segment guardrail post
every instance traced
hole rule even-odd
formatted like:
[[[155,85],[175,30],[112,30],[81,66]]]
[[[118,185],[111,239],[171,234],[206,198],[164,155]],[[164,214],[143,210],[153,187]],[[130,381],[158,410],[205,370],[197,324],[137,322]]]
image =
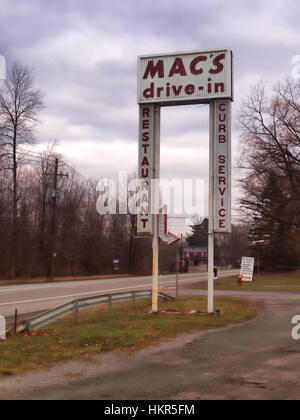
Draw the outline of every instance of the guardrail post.
[[[112,295],[109,295],[109,313],[111,316],[112,312]]]
[[[30,320],[27,320],[26,323],[26,332],[29,333],[31,332],[31,325]]]
[[[75,301],[74,304],[74,321],[77,325],[79,322],[79,305],[78,301]]]
[[[6,339],[6,322],[4,317],[2,316],[0,316],[0,341]]]
[[[133,305],[135,311],[137,309],[136,302],[136,292],[133,292]]]
[[[17,331],[18,315],[18,312],[16,308],[15,310],[14,325],[14,332],[16,335]]]

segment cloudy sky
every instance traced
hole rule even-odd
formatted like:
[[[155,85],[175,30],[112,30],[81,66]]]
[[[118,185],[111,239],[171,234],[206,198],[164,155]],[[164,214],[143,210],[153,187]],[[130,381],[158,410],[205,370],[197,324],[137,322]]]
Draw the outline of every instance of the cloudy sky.
[[[66,159],[87,177],[101,178],[115,175],[120,170],[134,172],[137,168],[137,158],[138,108],[136,102],[136,59],[138,55],[229,47],[233,49],[235,64],[235,101],[233,107],[233,126],[236,120],[241,101],[248,95],[250,86],[261,79],[271,83],[291,73],[293,56],[300,54],[299,0],[209,0],[109,0],[0,0],[0,54],[5,56],[9,65],[18,60],[34,69],[37,85],[45,94],[45,107],[37,133],[37,142],[43,147],[50,141],[56,140]],[[162,177],[193,177],[208,178],[208,108],[196,106],[162,108],[162,148],[161,161]],[[238,153],[238,129],[233,130],[233,146],[234,158]],[[238,198],[238,189],[233,196]]]

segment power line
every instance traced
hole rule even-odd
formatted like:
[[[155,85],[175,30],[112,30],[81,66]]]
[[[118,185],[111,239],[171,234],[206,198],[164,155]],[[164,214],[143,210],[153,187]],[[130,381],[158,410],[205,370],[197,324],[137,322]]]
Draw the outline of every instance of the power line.
[[[89,184],[94,188],[96,187],[96,183],[93,182],[80,173],[68,163],[64,160],[60,160],[60,161],[63,165],[68,167],[71,171],[80,178],[80,179]],[[27,156],[37,159],[31,161],[35,163],[38,163],[41,161],[36,158],[41,158],[45,156],[45,154],[41,152],[29,151],[24,150],[19,148],[18,153],[22,155],[27,157]]]

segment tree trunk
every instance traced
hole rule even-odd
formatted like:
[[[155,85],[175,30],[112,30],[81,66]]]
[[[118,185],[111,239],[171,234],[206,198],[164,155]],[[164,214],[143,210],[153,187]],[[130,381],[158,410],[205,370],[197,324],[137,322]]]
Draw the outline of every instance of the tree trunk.
[[[11,247],[11,277],[13,280],[16,276],[16,267],[17,245],[17,159],[16,155],[17,149],[17,131],[15,126],[14,132],[13,145],[13,203],[12,224]]]

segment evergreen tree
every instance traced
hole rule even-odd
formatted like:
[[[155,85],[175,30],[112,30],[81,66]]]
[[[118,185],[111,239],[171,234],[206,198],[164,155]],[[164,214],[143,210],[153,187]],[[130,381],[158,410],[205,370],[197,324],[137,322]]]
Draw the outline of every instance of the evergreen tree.
[[[187,235],[186,239],[190,247],[207,247],[208,245],[208,219],[206,218],[202,220],[202,223],[200,219],[195,219],[193,223],[190,227],[192,231],[191,234]]]

